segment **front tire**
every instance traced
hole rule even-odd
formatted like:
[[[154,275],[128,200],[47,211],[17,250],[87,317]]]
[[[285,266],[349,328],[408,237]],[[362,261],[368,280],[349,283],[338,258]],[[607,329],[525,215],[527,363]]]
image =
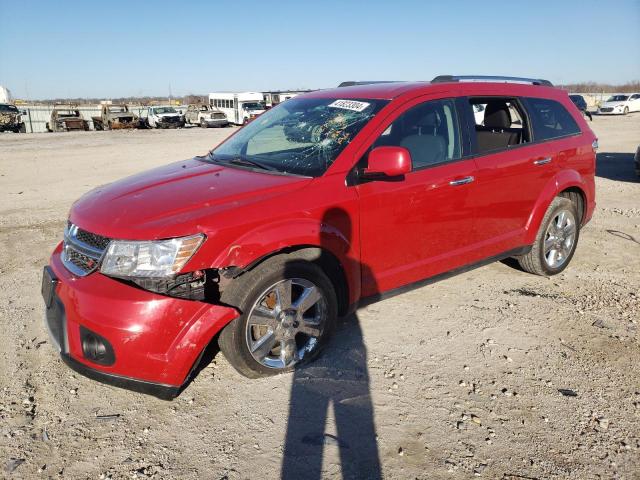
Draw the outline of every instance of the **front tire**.
[[[623,111],[623,115],[628,115],[629,111],[629,108],[627,107],[625,107]]]
[[[332,283],[320,267],[307,261],[290,259],[286,256],[276,256],[250,271],[233,280],[224,291],[221,298],[223,302],[237,307],[242,314],[224,328],[219,337],[219,346],[226,358],[239,373],[250,378],[258,378],[291,371],[298,365],[309,361],[317,355],[330,337],[337,319],[337,297]]]
[[[562,272],[569,264],[575,252],[579,237],[580,229],[580,218],[575,204],[567,198],[561,197],[556,197],[549,206],[542,221],[531,251],[527,254],[517,258],[520,265],[527,272],[543,276],[551,276]]]
[[[200,127],[203,128],[208,128],[208,124],[207,123],[204,119],[205,118],[201,118],[200,121]]]

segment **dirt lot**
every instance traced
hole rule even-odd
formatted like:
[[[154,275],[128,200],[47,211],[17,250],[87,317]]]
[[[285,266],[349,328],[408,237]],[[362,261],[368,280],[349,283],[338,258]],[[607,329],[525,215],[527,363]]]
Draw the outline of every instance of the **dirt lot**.
[[[598,206],[593,220],[583,232],[572,265],[563,275],[550,279],[532,276],[500,262],[367,307],[342,323],[330,348],[318,361],[293,375],[251,381],[239,376],[219,354],[173,403],[99,384],[76,374],[63,365],[48,342],[40,293],[40,271],[61,234],[71,202],[90,188],[145,169],[205,152],[232,130],[125,131],[58,134],[0,135],[0,390],[0,478],[196,478],[217,479],[318,478],[313,473],[321,465],[323,478],[359,478],[422,479],[482,477],[512,479],[573,478],[640,478],[640,348],[638,326],[640,319],[640,184],[633,174],[632,153],[640,142],[640,113],[622,118],[595,117],[592,126],[600,138],[598,166]],[[566,397],[558,389],[576,392]]]

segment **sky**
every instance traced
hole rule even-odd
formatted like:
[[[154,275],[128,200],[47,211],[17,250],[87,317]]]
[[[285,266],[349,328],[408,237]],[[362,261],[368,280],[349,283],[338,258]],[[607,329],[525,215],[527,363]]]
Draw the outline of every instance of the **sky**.
[[[201,94],[217,91],[256,91],[332,87],[345,80],[429,80],[440,74],[483,74],[525,76],[548,79],[557,84],[584,81],[619,83],[640,79],[640,0],[612,0],[607,2],[564,0],[458,1],[454,0],[284,1],[162,1],[110,0],[106,2],[80,1],[0,0],[0,84],[10,89],[16,98],[31,99],[88,97],[153,96]]]

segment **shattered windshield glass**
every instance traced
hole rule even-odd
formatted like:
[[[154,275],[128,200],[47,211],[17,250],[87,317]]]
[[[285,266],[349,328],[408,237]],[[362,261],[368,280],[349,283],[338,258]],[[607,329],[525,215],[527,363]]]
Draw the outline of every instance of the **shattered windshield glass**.
[[[346,146],[362,128],[387,102],[383,100],[363,99],[365,100],[326,98],[303,98],[290,100],[273,108],[243,128],[228,140],[212,151],[208,158],[214,161],[236,163],[243,162],[261,166],[266,170],[276,170],[281,172],[314,177],[322,175],[329,167]]]

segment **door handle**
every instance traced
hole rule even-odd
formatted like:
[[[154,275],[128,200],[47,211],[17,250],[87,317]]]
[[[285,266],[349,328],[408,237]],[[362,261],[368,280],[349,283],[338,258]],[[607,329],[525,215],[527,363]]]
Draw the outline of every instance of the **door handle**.
[[[472,182],[476,179],[472,176],[468,176],[460,179],[449,181],[449,185],[453,186],[457,186],[467,184]]]
[[[533,161],[534,165],[544,165],[550,163],[551,163],[552,159],[551,157],[547,157]]]

